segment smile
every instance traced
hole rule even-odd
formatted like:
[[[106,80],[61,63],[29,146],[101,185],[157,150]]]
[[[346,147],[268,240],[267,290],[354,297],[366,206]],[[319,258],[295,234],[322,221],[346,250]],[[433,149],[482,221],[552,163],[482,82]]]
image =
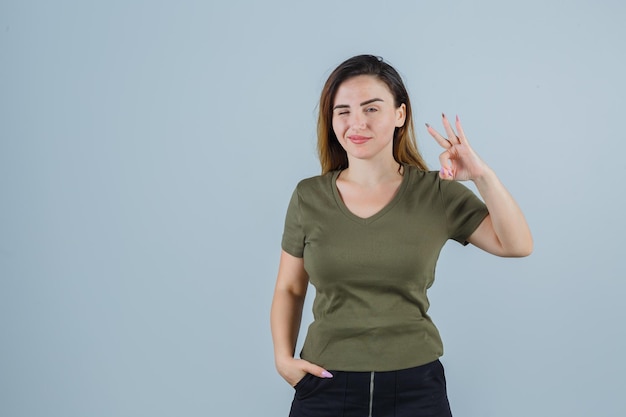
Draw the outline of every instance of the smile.
[[[367,137],[358,135],[351,135],[347,138],[353,143],[358,144],[362,144],[368,141],[371,138]]]

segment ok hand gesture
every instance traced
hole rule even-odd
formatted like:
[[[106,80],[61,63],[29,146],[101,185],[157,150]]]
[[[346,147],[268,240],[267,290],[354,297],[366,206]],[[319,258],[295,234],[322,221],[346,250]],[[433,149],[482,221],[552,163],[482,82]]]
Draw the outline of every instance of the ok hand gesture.
[[[460,181],[469,180],[475,180],[481,178],[489,168],[471,148],[463,130],[458,115],[456,118],[456,134],[446,116],[442,114],[443,124],[447,137],[444,137],[428,124],[426,124],[428,131],[445,150],[439,157],[441,164],[440,177],[445,180],[456,180]]]

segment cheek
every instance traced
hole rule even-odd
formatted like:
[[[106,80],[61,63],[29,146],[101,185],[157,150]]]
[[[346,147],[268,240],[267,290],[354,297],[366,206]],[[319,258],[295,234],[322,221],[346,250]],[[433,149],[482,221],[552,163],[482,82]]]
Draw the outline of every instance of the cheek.
[[[343,132],[345,123],[342,123],[340,119],[333,118],[332,123],[332,128],[337,138],[341,138],[343,136],[342,133]]]

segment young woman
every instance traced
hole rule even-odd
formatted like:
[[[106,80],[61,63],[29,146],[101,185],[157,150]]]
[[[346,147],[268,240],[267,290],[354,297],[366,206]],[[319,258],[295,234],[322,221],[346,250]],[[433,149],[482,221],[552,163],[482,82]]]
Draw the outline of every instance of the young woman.
[[[450,416],[443,369],[438,359],[443,353],[442,343],[437,330],[427,313],[429,305],[426,292],[433,282],[436,262],[441,249],[449,238],[465,245],[469,243],[498,256],[517,257],[530,255],[532,248],[532,237],[521,210],[494,173],[471,148],[457,116],[454,129],[449,119],[443,114],[444,134],[427,125],[428,131],[444,150],[440,157],[440,172],[429,172],[415,144],[410,100],[401,78],[395,69],[378,57],[363,55],[348,59],[332,72],[321,93],[318,126],[318,147],[323,175],[301,181],[294,192],[287,211],[279,269],[271,312],[271,323],[277,371],[295,390],[290,417],[380,416]],[[317,288],[313,308],[314,317],[299,358],[294,357],[304,300],[309,282]],[[482,201],[466,187],[456,181],[473,180],[482,197]]]

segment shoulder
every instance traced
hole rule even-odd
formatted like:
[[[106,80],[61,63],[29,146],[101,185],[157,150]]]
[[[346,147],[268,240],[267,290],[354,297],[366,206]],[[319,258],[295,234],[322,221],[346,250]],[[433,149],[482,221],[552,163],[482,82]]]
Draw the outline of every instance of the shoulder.
[[[439,175],[438,171],[426,171],[410,165],[405,165],[405,175],[409,176],[408,181],[409,179],[410,186],[415,187],[419,186],[424,187],[434,186],[439,187],[439,185],[442,181]]]
[[[474,193],[465,185],[457,181],[443,180],[439,175],[439,171],[425,171],[413,166],[406,166],[406,172],[409,176],[409,188],[414,191],[419,190],[422,192],[433,192],[438,193],[443,196],[452,196],[472,194]]]
[[[336,175],[336,170],[323,175],[319,175],[303,179],[299,181],[296,187],[296,191],[301,195],[306,195],[312,193],[327,192],[331,190],[332,182],[334,176]]]

